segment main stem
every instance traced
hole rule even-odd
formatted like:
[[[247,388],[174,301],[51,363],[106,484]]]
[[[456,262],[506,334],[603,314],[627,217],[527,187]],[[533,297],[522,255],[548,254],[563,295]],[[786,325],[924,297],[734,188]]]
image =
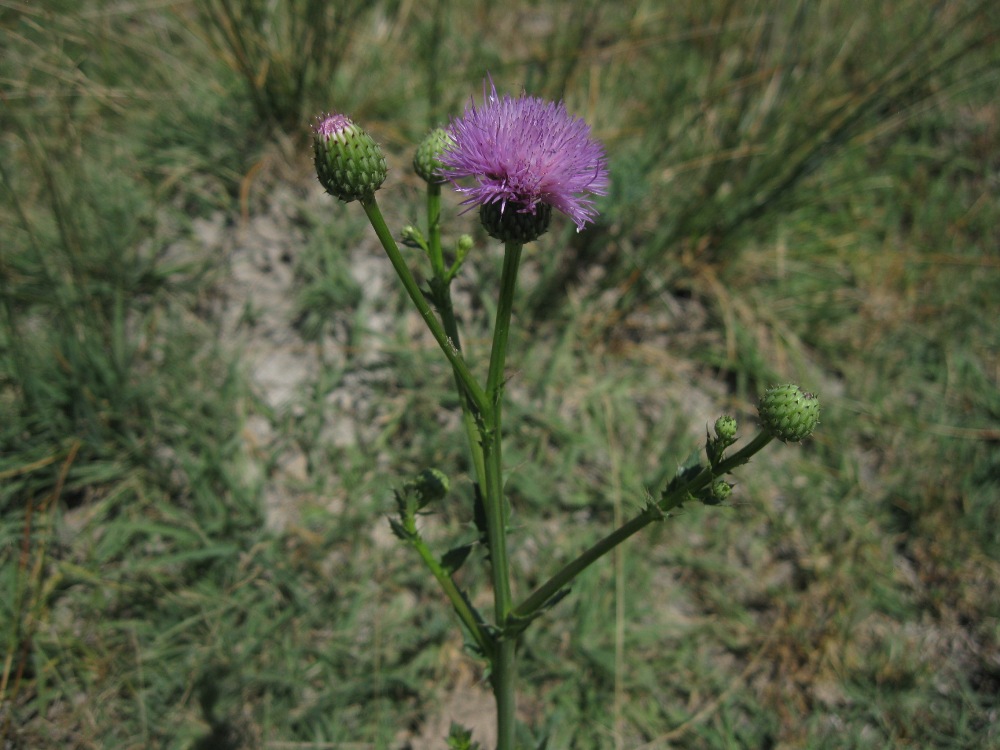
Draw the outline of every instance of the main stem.
[[[508,512],[503,490],[501,438],[504,372],[516,280],[523,244],[516,242],[506,242],[505,251],[486,389],[486,396],[491,407],[481,427],[481,437],[485,461],[486,489],[484,500],[489,550],[493,581],[496,625],[500,631],[492,659],[492,685],[497,706],[498,750],[515,750],[516,707],[515,694],[516,668],[515,660],[516,638],[506,636],[504,632],[512,607],[509,564],[506,546]]]

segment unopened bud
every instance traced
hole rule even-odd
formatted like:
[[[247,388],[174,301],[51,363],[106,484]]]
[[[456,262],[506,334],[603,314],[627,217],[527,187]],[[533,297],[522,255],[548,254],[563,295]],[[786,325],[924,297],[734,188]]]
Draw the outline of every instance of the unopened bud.
[[[314,145],[315,165],[319,181],[330,194],[345,202],[371,197],[384,181],[387,175],[387,166],[382,150],[366,131],[341,114],[327,114],[317,118],[317,123],[314,127]]]
[[[716,420],[714,427],[717,438],[728,446],[734,442],[738,426],[736,419],[729,415],[723,415]]]
[[[456,248],[458,254],[463,257],[471,250],[474,244],[474,241],[471,235],[464,234],[459,237]]]
[[[722,479],[717,479],[712,484],[708,494],[705,498],[703,502],[708,505],[716,505],[720,504],[728,499],[732,492],[732,485]]]
[[[412,486],[418,497],[418,508],[423,508],[433,502],[443,499],[447,494],[450,488],[450,481],[446,474],[436,468],[429,468],[422,471],[412,482]]]
[[[422,232],[416,227],[412,225],[405,225],[401,231],[401,240],[403,244],[409,247],[419,248],[424,246],[424,238]]]
[[[442,166],[440,159],[441,154],[455,143],[452,137],[443,128],[438,128],[431,131],[418,146],[413,159],[413,166],[416,173],[425,181],[429,183],[442,183],[446,180],[440,176],[439,171]]]
[[[801,441],[811,434],[819,422],[820,409],[819,400],[814,394],[805,392],[796,384],[786,384],[769,388],[761,398],[758,408],[759,415],[764,429],[777,438],[783,441]]]

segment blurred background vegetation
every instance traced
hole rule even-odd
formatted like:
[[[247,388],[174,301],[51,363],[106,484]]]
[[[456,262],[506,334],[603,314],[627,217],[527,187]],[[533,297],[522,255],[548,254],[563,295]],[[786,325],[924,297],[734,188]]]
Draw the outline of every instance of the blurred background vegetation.
[[[705,419],[734,412],[750,431],[753,398],[766,385],[791,379],[822,395],[822,429],[803,448],[776,448],[739,476],[733,508],[688,510],[589,572],[524,647],[522,713],[550,748],[1000,748],[1000,302],[1000,10],[995,2],[914,0],[599,2],[196,0],[184,1],[0,3],[0,179],[0,570],[1,586],[0,736],[6,748],[406,748],[468,671],[450,613],[406,552],[383,542],[393,483],[429,464],[462,478],[462,442],[436,407],[456,408],[436,353],[399,329],[371,331],[346,251],[367,236],[358,211],[331,202],[318,214],[293,201],[288,227],[309,237],[296,254],[287,329],[307,344],[338,335],[350,355],[277,408],[255,389],[244,360],[219,331],[229,265],[198,233],[203,221],[221,221],[225,232],[272,209],[283,186],[313,192],[307,122],[329,107],[349,113],[384,144],[394,165],[382,202],[406,222],[419,216],[419,187],[405,168],[413,142],[478,96],[487,70],[502,89],[565,100],[607,146],[613,181],[597,226],[577,235],[565,221],[536,244],[520,300],[509,436],[515,555],[527,588],[652,493],[698,445]],[[390,354],[364,438],[332,443],[324,428],[339,419],[325,396],[373,366],[364,349],[374,338]],[[294,523],[268,524],[268,486],[288,445],[308,458],[297,480]],[[470,260],[471,341],[487,327],[496,255]],[[470,535],[462,481],[432,525],[443,540]],[[246,437],[250,419],[265,420],[276,439],[261,447]],[[705,401],[701,424],[687,406]]]

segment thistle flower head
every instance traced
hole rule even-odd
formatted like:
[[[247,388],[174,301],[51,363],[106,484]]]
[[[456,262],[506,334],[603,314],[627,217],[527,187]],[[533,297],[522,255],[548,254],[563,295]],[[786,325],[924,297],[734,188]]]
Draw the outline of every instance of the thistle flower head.
[[[442,153],[440,174],[453,181],[468,177],[474,178],[475,185],[455,187],[467,196],[464,204],[497,205],[501,214],[511,211],[534,215],[542,204],[554,207],[571,218],[579,230],[596,216],[591,194],[606,195],[608,181],[606,159],[602,145],[591,137],[589,128],[584,121],[569,114],[563,104],[523,95],[516,99],[508,95],[499,96],[490,78],[484,84],[484,103],[480,106],[470,103],[462,117],[453,120],[448,131],[454,143]]]
[[[372,196],[379,188],[387,176],[386,162],[382,150],[366,131],[353,123],[349,118],[341,114],[326,114],[318,117],[313,128],[315,165],[319,181],[330,194],[345,202]]]

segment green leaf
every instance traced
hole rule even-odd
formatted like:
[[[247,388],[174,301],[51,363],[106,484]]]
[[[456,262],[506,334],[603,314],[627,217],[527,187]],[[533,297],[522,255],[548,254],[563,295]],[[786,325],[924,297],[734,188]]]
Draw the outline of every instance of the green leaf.
[[[451,549],[442,556],[441,561],[441,567],[450,574],[459,570],[466,560],[474,547],[474,543],[470,543]]]

